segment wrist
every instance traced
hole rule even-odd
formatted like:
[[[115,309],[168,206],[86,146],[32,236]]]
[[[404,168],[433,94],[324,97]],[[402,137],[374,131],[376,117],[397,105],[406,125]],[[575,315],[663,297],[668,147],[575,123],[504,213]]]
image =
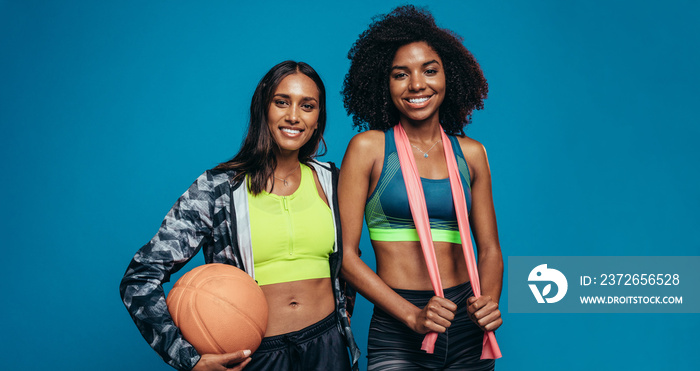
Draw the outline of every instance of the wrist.
[[[187,370],[195,370],[201,359],[201,355],[197,354],[195,356],[187,360],[185,364],[184,363],[184,368]]]
[[[490,300],[491,301],[497,304],[499,303],[499,298],[496,296],[489,294],[491,293],[486,292],[482,292],[482,296],[488,297]]]
[[[416,330],[416,325],[418,316],[420,312],[420,309],[414,306],[408,312],[408,313],[402,320],[403,323],[410,329],[414,331]]]

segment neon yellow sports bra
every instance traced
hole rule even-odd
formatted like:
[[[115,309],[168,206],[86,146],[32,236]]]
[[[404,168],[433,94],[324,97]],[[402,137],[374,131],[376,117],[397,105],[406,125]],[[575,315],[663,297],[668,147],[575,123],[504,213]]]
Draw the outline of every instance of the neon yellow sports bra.
[[[333,252],[334,238],[334,224],[331,210],[318,194],[312,170],[308,167],[301,164],[301,181],[299,187],[291,196],[280,196],[263,191],[256,196],[248,193],[251,235],[254,260],[255,279],[262,285],[310,279],[330,277],[329,255]]]

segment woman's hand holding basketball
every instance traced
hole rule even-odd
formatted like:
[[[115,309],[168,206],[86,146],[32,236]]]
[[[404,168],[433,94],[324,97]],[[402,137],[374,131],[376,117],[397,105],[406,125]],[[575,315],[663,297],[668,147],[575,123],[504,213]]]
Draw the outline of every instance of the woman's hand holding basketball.
[[[485,331],[493,331],[500,327],[502,323],[501,313],[497,302],[487,295],[484,295],[478,298],[472,297],[467,298],[467,310],[472,321]]]
[[[228,370],[239,371],[243,369],[251,360],[250,356],[251,352],[249,349],[225,354],[204,354],[193,368],[192,371],[221,371]]]
[[[456,304],[449,300],[441,297],[433,296],[428,303],[416,316],[415,324],[412,326],[412,330],[418,333],[424,334],[430,332],[444,333],[451,325],[451,321],[454,319],[457,308]]]

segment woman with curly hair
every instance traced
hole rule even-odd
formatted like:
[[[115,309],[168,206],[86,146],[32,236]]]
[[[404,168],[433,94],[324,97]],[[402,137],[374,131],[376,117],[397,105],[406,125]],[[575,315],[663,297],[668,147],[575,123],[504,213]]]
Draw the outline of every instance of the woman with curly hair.
[[[464,135],[464,127],[469,123],[473,109],[482,109],[489,88],[478,63],[453,32],[437,27],[430,12],[404,5],[375,20],[359,37],[348,54],[351,64],[343,86],[344,104],[357,129],[365,130],[351,140],[344,159],[339,184],[339,198],[345,247],[342,274],[362,295],[375,304],[368,342],[368,370],[419,370],[428,369],[491,370],[500,354],[493,333],[502,323],[498,303],[501,291],[503,267],[492,197],[490,172],[485,150],[479,142]],[[359,257],[359,244],[364,214],[376,257],[376,274]],[[478,267],[471,246],[470,228],[477,245]]]
[[[312,67],[303,62],[285,61],[273,67],[260,81],[252,97],[247,135],[236,157],[201,175],[173,206],[155,237],[135,254],[121,282],[120,291],[124,303],[143,336],[165,361],[178,370],[334,370],[351,370],[360,356],[350,330],[344,285],[339,279],[342,251],[336,187],[339,173],[333,164],[315,161],[326,126],[326,104],[324,83]],[[185,339],[168,312],[162,285],[201,250],[206,262],[229,264],[244,270],[260,284],[268,305],[268,323],[262,344],[252,355],[249,349],[227,354],[201,354]],[[352,362],[348,355],[347,346],[352,351]]]

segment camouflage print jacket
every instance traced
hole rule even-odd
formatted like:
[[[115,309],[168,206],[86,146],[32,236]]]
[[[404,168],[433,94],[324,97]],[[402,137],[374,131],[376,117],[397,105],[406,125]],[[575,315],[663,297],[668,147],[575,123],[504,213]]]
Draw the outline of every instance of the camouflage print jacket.
[[[168,364],[179,370],[191,370],[201,357],[193,346],[185,340],[169,314],[162,284],[169,281],[171,275],[179,270],[202,249],[206,263],[221,263],[233,265],[244,270],[254,277],[246,182],[233,182],[233,171],[208,170],[198,178],[178,200],[166,216],[157,234],[135,254],[120,284],[120,293],[126,307],[144,338],[150,345]],[[354,294],[339,277],[342,258],[342,242],[336,193],[338,177],[338,170],[334,164],[312,161],[311,165],[318,175],[319,180],[328,199],[335,222],[335,240],[334,251],[329,258],[338,322],[338,329],[344,336],[351,353],[353,368],[357,369],[360,352],[353,338],[349,322]]]

